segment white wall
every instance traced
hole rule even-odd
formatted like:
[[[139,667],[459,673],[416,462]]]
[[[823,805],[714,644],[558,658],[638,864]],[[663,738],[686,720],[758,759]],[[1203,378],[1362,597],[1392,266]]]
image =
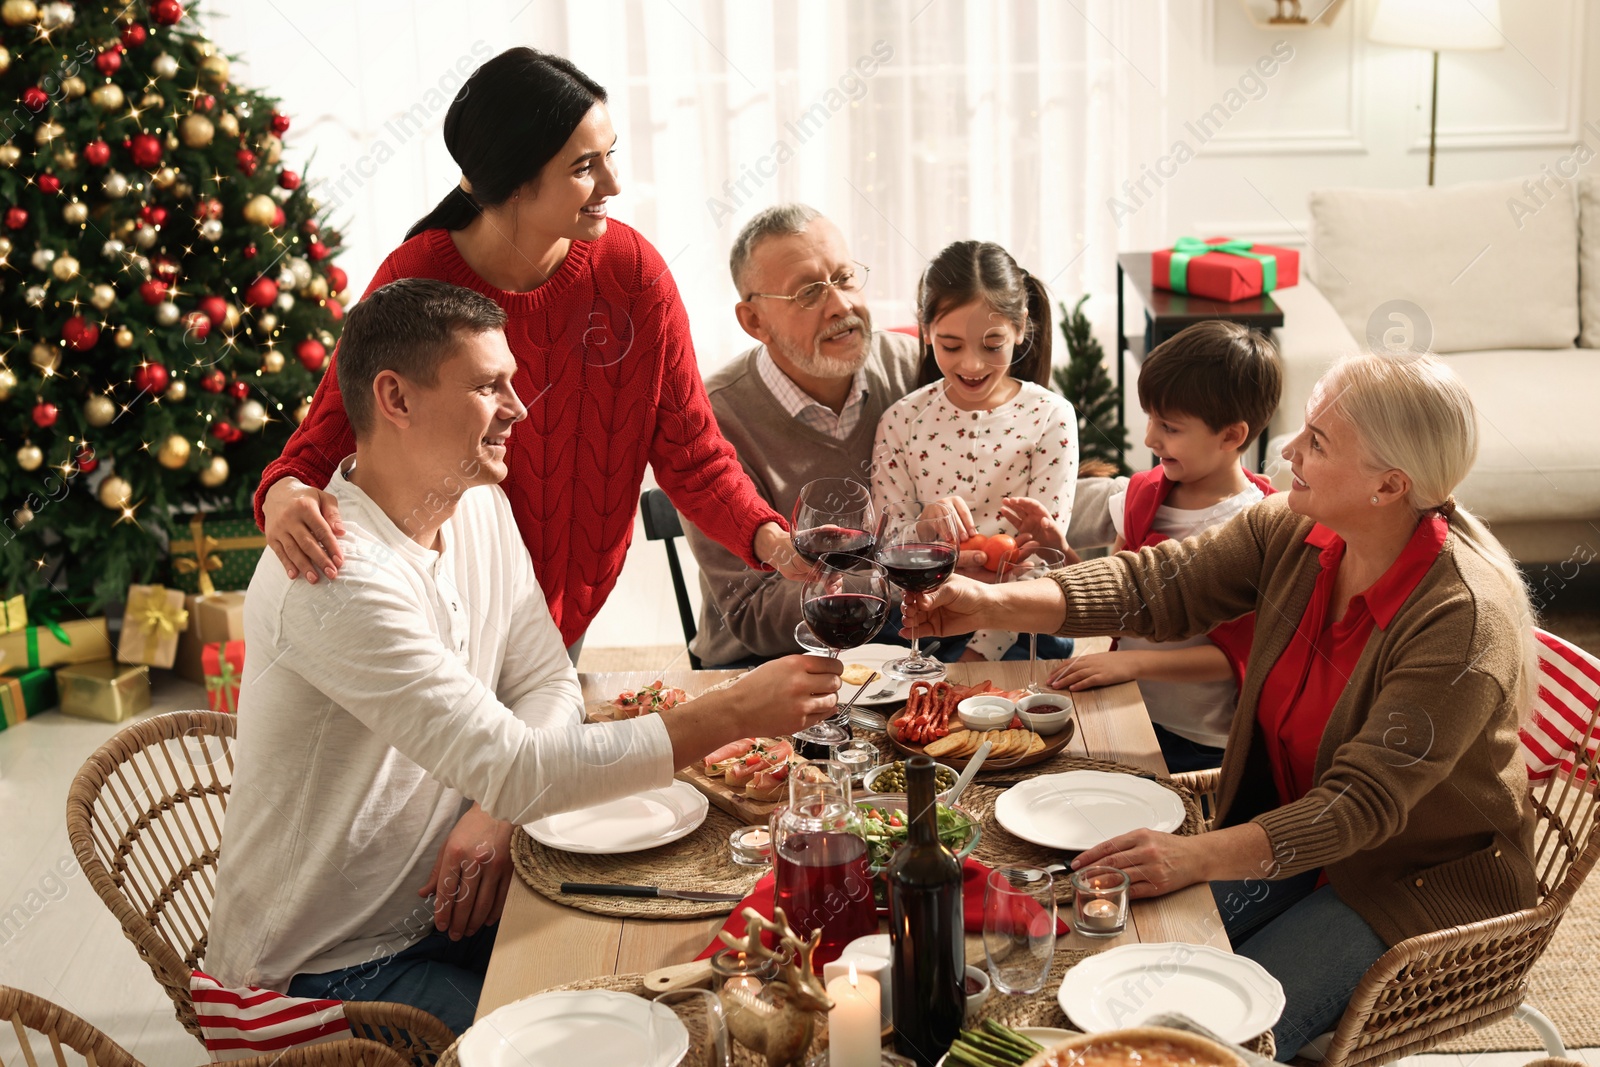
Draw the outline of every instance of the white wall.
[[[1325,26],[1299,30],[1260,29],[1247,14],[1247,2],[1265,14],[1272,0],[1158,0],[1149,30],[1101,22],[1120,43],[1111,74],[1136,87],[1130,97],[1142,115],[1133,129],[1067,122],[1068,151],[1114,151],[1130,182],[1147,176],[1134,211],[1080,220],[1097,245],[1087,259],[1106,265],[1114,251],[1138,249],[1185,234],[1225,234],[1299,247],[1307,238],[1306,194],[1313,188],[1344,185],[1402,187],[1426,182],[1429,55],[1373,44],[1364,37],[1376,0],[1348,0]],[[458,177],[439,140],[438,128],[459,73],[508,45],[580,38],[601,51],[573,58],[625,73],[633,53],[606,51],[607,29],[639,15],[632,0],[602,0],[586,7],[583,26],[570,26],[566,0],[469,0],[448,6],[391,0],[279,0],[271,5],[215,0],[208,23],[225,50],[241,54],[237,77],[281,95],[296,124],[287,138],[291,156],[316,150],[311,174],[333,179],[323,197],[339,201],[350,250],[342,260],[358,290],[409,227]],[[1438,183],[1539,175],[1583,139],[1600,152],[1600,89],[1600,0],[1502,0],[1506,48],[1441,56]],[[644,542],[640,531],[620,585],[589,635],[594,645],[670,643],[679,636],[661,546]],[[1238,87],[1242,74],[1282,41],[1294,52],[1230,115],[1219,133],[1202,145],[1186,125]],[[1081,280],[1095,295],[1089,309],[1108,352],[1113,346],[1114,274],[1098,266]],[[708,366],[726,358],[728,326],[716,310],[691,307],[702,359]],[[877,25],[919,16],[930,0],[869,5]],[[982,4],[932,0],[954,27],[984,19]],[[624,74],[607,82],[636,94],[694,91]],[[1175,170],[1161,159],[1181,137],[1199,152]],[[1124,9],[1084,5],[1087,18],[1124,18]],[[818,18],[846,18],[856,6],[817,7]],[[626,190],[617,216],[646,224],[628,213]],[[774,10],[793,16],[788,0],[774,0]],[[1171,173],[1157,185],[1145,168]],[[1134,439],[1143,433],[1138,411],[1133,411]],[[1309,14],[1326,0],[1302,0]],[[968,160],[971,146],[947,146]],[[687,269],[718,269],[710,259]]]

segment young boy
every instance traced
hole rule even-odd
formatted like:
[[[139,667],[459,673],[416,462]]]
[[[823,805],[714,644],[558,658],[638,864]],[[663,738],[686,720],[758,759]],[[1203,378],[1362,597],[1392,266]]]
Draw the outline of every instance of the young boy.
[[[1186,539],[1225,522],[1274,491],[1267,479],[1243,469],[1241,460],[1275,412],[1281,392],[1281,365],[1269,339],[1238,324],[1214,321],[1193,325],[1157,347],[1146,357],[1138,381],[1139,401],[1149,420],[1145,441],[1160,465],[1132,477],[1125,493],[1112,496],[1107,503],[1118,537],[1113,550],[1139,549],[1169,538]],[[1189,640],[1159,643],[1124,637],[1111,652],[1079,656],[1066,664],[1049,680],[1055,687],[1077,690],[1137,680],[1170,771],[1179,772],[1220,766],[1253,629],[1253,617],[1247,616]],[[1033,537],[1045,544],[1059,539],[1059,534],[1041,527]]]

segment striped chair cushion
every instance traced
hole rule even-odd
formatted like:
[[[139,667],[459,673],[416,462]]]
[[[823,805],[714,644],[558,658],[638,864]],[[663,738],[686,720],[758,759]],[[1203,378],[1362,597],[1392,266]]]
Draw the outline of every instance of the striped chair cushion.
[[[1575,646],[1541,630],[1535,630],[1539,651],[1540,678],[1534,709],[1520,735],[1530,781],[1546,779],[1557,766],[1572,774],[1574,766],[1573,755],[1579,751],[1580,741],[1588,752],[1593,752],[1600,740],[1590,729],[1591,718],[1600,702],[1600,660]]]

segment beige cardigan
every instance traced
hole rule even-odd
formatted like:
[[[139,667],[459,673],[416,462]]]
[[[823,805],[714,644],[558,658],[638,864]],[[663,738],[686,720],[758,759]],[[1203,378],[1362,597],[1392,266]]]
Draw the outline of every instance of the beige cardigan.
[[[1255,817],[1270,839],[1275,861],[1260,877],[1281,878],[1323,867],[1339,897],[1357,911],[1386,943],[1532,906],[1537,894],[1531,856],[1533,816],[1518,740],[1519,710],[1515,705],[1522,649],[1496,573],[1454,534],[1387,629],[1374,631],[1331,715],[1316,757],[1316,786],[1303,798]],[[1219,825],[1245,784],[1270,773],[1256,738],[1257,704],[1265,678],[1290,641],[1312,595],[1321,552],[1303,541],[1313,522],[1290,511],[1278,495],[1193,540],[1170,541],[1054,573],[1068,603],[1061,635],[1130,634],[1160,641],[1189,637],[1254,610],[1256,633],[1223,761]]]

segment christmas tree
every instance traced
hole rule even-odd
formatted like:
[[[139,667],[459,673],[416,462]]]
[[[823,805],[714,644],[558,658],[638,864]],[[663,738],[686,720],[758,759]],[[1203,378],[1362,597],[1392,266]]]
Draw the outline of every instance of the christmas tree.
[[[1117,408],[1119,399],[1104,365],[1104,350],[1092,334],[1090,324],[1081,308],[1089,298],[1086,293],[1069,312],[1063,302],[1061,327],[1069,353],[1068,363],[1055,369],[1054,380],[1057,389],[1075,406],[1080,432],[1080,473],[1101,473],[1095,462],[1103,463],[1119,474],[1130,473],[1123,456],[1128,446],[1127,431],[1121,423]]]
[[[229,60],[205,38],[179,0],[103,4],[4,0],[0,7],[0,100],[15,101],[0,133],[0,521],[0,595],[65,596],[83,611],[122,597],[129,582],[164,578],[167,540],[195,511],[246,509],[264,466],[280,453],[323,373],[340,327],[345,273],[331,262],[340,237],[325,227],[300,175],[281,166],[282,138],[290,123],[273,98],[232,84]]]

